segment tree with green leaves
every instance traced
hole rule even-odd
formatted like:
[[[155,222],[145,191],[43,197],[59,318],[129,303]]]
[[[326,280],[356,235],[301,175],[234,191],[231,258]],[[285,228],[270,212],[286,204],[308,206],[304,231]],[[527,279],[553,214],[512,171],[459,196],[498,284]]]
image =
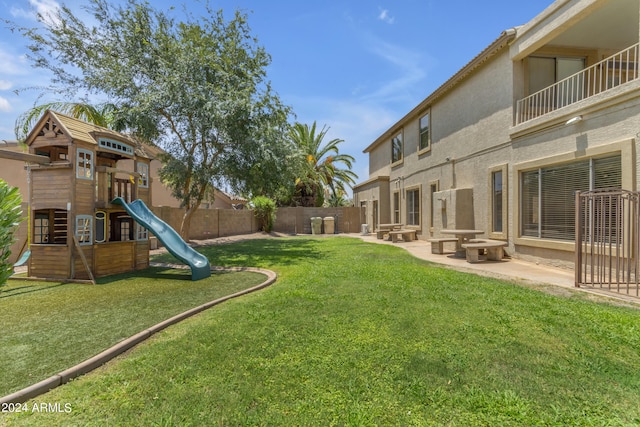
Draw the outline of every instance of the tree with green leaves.
[[[292,144],[296,147],[299,154],[300,169],[296,181],[296,194],[294,199],[296,203],[302,206],[323,206],[325,189],[330,191],[330,198],[337,201],[346,193],[346,187],[355,184],[357,176],[351,169],[355,160],[353,156],[340,153],[338,145],[345,140],[335,138],[325,143],[324,139],[329,129],[325,125],[318,133],[315,120],[312,125],[297,123],[290,128],[289,137]]]
[[[11,252],[10,248],[14,241],[14,233],[22,218],[21,204],[22,200],[18,188],[9,186],[6,182],[0,179],[0,286],[4,285],[11,274],[13,270],[13,265],[8,262]]]
[[[272,231],[276,217],[276,202],[269,198],[264,196],[256,196],[251,201],[251,205],[258,222],[258,229],[265,232],[269,233]]]
[[[207,5],[205,14],[197,19],[188,13],[185,22],[178,22],[166,13],[154,9],[144,0],[128,0],[122,5],[113,5],[107,0],[90,0],[86,8],[92,19],[85,23],[68,7],[62,6],[55,16],[39,16],[40,27],[20,30],[31,41],[29,58],[35,66],[49,70],[53,74],[52,85],[47,90],[74,97],[79,93],[105,97],[118,108],[116,122],[143,140],[152,141],[167,152],[160,175],[185,209],[180,234],[187,239],[192,216],[214,185],[218,184],[253,192],[263,183],[260,177],[283,169],[274,160],[281,162],[291,150],[284,137],[290,109],[282,104],[266,79],[266,70],[271,58],[251,34],[246,15],[236,11],[232,19],[226,21],[222,11],[214,11]],[[255,160],[258,153],[263,163],[256,166]],[[267,182],[272,187],[276,187],[271,176]]]

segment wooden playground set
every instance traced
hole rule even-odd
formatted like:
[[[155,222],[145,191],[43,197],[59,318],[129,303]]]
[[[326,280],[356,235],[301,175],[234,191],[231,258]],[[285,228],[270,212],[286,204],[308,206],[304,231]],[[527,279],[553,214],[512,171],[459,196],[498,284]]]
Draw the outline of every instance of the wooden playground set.
[[[156,236],[172,254],[191,267],[193,281],[210,276],[210,268],[207,260],[188,246],[173,229],[156,217],[146,206],[151,204],[151,183],[149,172],[151,156],[146,153],[143,144],[129,136],[52,111],[46,111],[25,140],[30,153],[19,153],[0,150],[0,157],[26,162],[28,182],[28,240],[20,260],[26,263],[28,277],[73,281],[86,281],[95,283],[95,278],[149,268],[149,230]]]

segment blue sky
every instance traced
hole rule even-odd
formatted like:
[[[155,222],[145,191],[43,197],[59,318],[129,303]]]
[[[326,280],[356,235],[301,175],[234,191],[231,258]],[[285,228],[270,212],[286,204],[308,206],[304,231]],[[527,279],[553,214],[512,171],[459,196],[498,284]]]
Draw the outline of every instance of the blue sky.
[[[345,0],[341,1],[327,0],[210,0],[214,9],[223,9],[229,18],[236,9],[246,12],[251,30],[272,57],[272,63],[267,72],[273,88],[285,103],[293,108],[298,122],[330,126],[328,137],[345,139],[340,151],[356,157],[354,168],[361,181],[368,178],[368,161],[362,150],[499,36],[503,30],[526,23],[551,4],[553,0],[531,0],[520,2],[509,0]],[[21,91],[18,95],[13,91],[48,82],[49,77],[44,71],[32,68],[24,59],[26,41],[2,25],[0,29],[0,139],[16,139],[13,130],[16,118],[36,103],[61,99],[41,98],[38,90]],[[24,26],[36,26],[35,11],[51,10],[61,3],[54,0],[0,0],[3,17]],[[158,9],[168,8],[174,1],[151,0],[151,4]],[[82,0],[70,0],[62,2],[81,13]],[[203,6],[196,2],[184,2],[196,16]],[[178,20],[181,7],[177,7],[175,13]]]

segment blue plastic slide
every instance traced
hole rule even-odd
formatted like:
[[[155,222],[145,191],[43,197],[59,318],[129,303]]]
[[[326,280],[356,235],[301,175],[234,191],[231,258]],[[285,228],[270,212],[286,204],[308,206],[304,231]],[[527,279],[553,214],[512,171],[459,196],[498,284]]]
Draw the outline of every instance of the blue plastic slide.
[[[192,280],[195,281],[211,276],[211,270],[209,262],[207,258],[190,247],[180,236],[176,231],[165,222],[159,218],[139,199],[134,201],[129,204],[121,197],[117,197],[111,203],[123,206],[128,213],[134,220],[153,233],[172,255],[190,266],[192,273]]]

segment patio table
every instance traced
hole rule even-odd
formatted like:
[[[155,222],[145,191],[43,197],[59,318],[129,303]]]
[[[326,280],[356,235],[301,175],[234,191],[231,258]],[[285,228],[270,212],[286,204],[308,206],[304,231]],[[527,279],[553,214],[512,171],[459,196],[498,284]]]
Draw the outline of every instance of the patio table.
[[[469,229],[445,229],[440,231],[441,234],[445,234],[454,235],[457,239],[455,256],[462,258],[466,257],[466,252],[462,245],[469,242],[472,239],[476,237],[476,235],[485,233],[481,230]]]
[[[378,224],[378,227],[376,232],[377,236],[378,239],[382,239],[384,235],[384,234],[388,234],[389,231],[398,230],[402,229],[402,228],[404,224],[400,223],[391,223],[387,224]]]

